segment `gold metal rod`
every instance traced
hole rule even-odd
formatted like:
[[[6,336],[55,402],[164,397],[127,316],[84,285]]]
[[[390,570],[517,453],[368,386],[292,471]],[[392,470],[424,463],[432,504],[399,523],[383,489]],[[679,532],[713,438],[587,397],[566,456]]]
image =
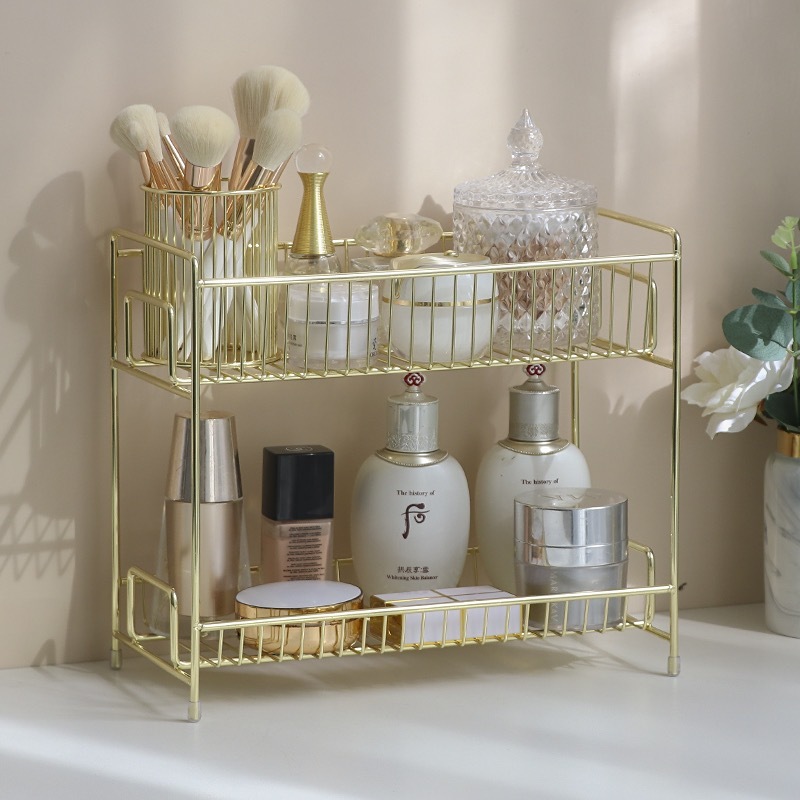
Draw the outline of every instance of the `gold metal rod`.
[[[509,264],[466,265],[448,268],[448,276],[480,274],[496,274],[502,272],[511,272],[515,274],[526,271],[536,272],[563,269],[585,268],[589,266],[607,267],[614,264],[623,264],[657,262],[672,262],[675,256],[670,253],[656,254],[605,256],[601,258],[567,259],[554,261],[524,262]],[[252,276],[237,278],[203,278],[198,282],[204,287],[248,285],[253,286],[265,285],[322,284],[331,282],[331,276],[322,274],[278,274],[280,275]],[[369,275],[370,279],[375,281],[411,278],[442,277],[442,267],[422,267],[391,270],[372,270]],[[349,273],[336,273],[336,282],[363,282],[365,277],[363,272]],[[184,251],[180,251],[188,257],[192,256]],[[641,278],[642,282],[646,282],[646,278]]]
[[[111,396],[111,460],[112,464],[111,479],[111,576],[112,580],[111,615],[111,647],[110,662],[113,669],[121,669],[121,652],[116,635],[119,631],[119,620],[120,610],[119,603],[120,581],[120,518],[119,495],[120,489],[119,476],[119,409],[118,374],[114,365],[117,359],[117,250],[116,237],[111,238],[110,316]]]
[[[191,721],[198,721],[200,717],[199,695],[200,605],[200,544],[201,540],[200,505],[201,478],[200,473],[200,352],[201,342],[198,330],[202,305],[202,290],[198,285],[199,268],[196,259],[192,259],[191,292],[191,310],[192,328],[190,336],[191,340],[191,443],[190,452],[192,487],[191,503],[192,507],[191,556],[192,571],[191,580],[192,591],[191,614],[191,642],[190,693],[188,717]]]
[[[672,347],[673,351],[672,392],[673,409],[672,422],[671,472],[670,478],[672,507],[670,533],[670,581],[673,587],[670,598],[670,654],[668,660],[668,675],[675,676],[680,672],[680,658],[678,650],[678,568],[679,492],[680,428],[680,399],[681,288],[681,240],[678,232],[673,230],[674,254],[672,323],[673,327]]]
[[[616,220],[664,234],[674,238],[678,236],[677,232],[674,228],[633,216],[603,208],[598,208],[598,215],[610,219]]]
[[[189,391],[185,386],[175,385],[158,377],[145,372],[137,365],[130,365],[115,361],[113,367],[116,371],[125,373],[184,398],[188,397]]]
[[[631,354],[631,344],[632,324],[634,294],[633,285],[633,281],[635,273],[634,265],[632,262],[629,266],[628,277],[628,292],[627,319],[625,339],[625,355]]]
[[[670,594],[672,590],[671,584],[649,587],[628,587],[623,589],[579,592],[537,596],[528,596],[475,601],[461,601],[448,603],[444,609],[442,604],[428,604],[422,603],[400,607],[392,606],[344,611],[319,612],[278,617],[210,621],[200,622],[199,629],[205,633],[218,630],[237,630],[244,627],[261,627],[266,628],[327,622],[339,622],[354,619],[366,619],[392,616],[405,619],[408,615],[498,607],[507,607],[527,605],[550,605],[566,601],[583,601],[589,599],[620,598],[661,594]]]
[[[136,642],[132,640],[124,634],[120,633],[117,638],[123,643],[171,675],[177,678],[183,682],[189,684],[190,680],[188,675],[181,670],[174,667],[169,663]]]
[[[571,364],[570,376],[571,380],[571,412],[572,440],[576,447],[580,447],[580,389],[579,366],[578,362],[574,360]]]

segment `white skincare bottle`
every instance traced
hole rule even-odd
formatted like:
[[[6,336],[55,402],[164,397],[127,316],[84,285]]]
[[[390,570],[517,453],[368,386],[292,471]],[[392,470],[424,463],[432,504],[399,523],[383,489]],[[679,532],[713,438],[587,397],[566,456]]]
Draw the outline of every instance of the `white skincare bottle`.
[[[386,447],[367,458],[356,476],[352,501],[351,524],[351,544],[354,569],[367,606],[375,594],[456,586],[464,567],[469,539],[470,505],[468,485],[462,468],[456,460],[438,447],[438,399],[423,393],[420,388],[424,378],[419,373],[409,373],[403,378],[408,388],[403,394],[388,398],[388,431]]]
[[[514,556],[514,498],[539,486],[591,487],[590,474],[585,457],[577,446],[559,437],[558,424],[559,389],[541,379],[546,367],[540,364],[526,366],[527,382],[509,389],[509,436],[491,447],[482,459],[477,475],[475,491],[475,526],[480,560],[493,586],[517,594]]]

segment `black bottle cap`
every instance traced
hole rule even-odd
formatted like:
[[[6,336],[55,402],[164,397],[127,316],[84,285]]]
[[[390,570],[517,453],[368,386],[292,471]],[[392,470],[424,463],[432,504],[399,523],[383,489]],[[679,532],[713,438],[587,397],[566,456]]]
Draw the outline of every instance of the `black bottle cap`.
[[[329,519],[333,517],[334,499],[334,453],[326,447],[319,445],[290,445],[284,446],[265,447],[263,451],[262,494],[262,515],[276,521],[315,519]]]

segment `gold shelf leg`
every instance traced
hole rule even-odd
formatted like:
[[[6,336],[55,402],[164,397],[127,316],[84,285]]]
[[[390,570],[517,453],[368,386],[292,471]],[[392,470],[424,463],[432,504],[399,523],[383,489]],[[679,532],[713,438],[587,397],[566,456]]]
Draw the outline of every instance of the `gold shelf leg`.
[[[668,660],[668,675],[677,676],[680,671],[680,658],[678,654],[678,562],[679,552],[678,547],[679,473],[680,451],[680,393],[681,361],[680,354],[681,332],[681,242],[678,232],[673,231],[674,257],[673,300],[673,371],[672,375],[673,409],[671,482],[672,514],[670,535],[671,557],[670,632],[670,654]]]
[[[192,369],[191,387],[192,393],[191,401],[192,433],[191,453],[192,473],[192,533],[191,540],[192,554],[191,650],[190,679],[190,694],[188,712],[188,719],[193,722],[199,721],[201,715],[199,699],[200,665],[200,541],[201,537],[200,522],[200,385],[199,381],[200,365],[199,349],[201,342],[198,332],[202,294],[197,285],[198,277],[198,263],[192,259],[192,288],[191,314],[192,324],[191,339],[192,351],[191,355]]]
[[[188,708],[188,720],[192,722],[200,721],[201,715],[199,696],[199,682],[200,672],[199,667],[200,633],[197,625],[193,625],[191,633],[190,678],[190,692]],[[196,607],[197,595],[195,594],[192,605]]]
[[[120,551],[119,476],[119,401],[118,372],[112,365],[111,372],[111,438],[112,474],[111,525],[112,541],[111,545],[112,567],[111,572],[112,578],[111,619],[112,623],[110,661],[110,669],[119,670],[122,665],[122,657],[120,643],[117,637],[119,630]],[[117,355],[117,327],[116,310],[117,306],[116,267],[116,239],[112,238],[110,245],[111,301],[110,337],[111,363],[115,364]]]

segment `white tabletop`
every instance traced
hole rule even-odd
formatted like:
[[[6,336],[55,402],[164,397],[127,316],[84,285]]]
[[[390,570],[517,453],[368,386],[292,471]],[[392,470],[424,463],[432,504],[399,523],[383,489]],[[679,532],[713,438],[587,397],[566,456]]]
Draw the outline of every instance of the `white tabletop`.
[[[203,671],[201,681],[201,722],[186,722],[188,688],[129,652],[119,673],[100,663],[0,670],[0,798],[102,797],[229,798],[246,796],[277,798],[545,798],[549,800],[600,798],[683,798],[687,799],[800,798],[800,642],[765,631],[761,605],[686,612],[681,616],[682,675],[666,677],[667,643],[638,631],[534,642]]]

